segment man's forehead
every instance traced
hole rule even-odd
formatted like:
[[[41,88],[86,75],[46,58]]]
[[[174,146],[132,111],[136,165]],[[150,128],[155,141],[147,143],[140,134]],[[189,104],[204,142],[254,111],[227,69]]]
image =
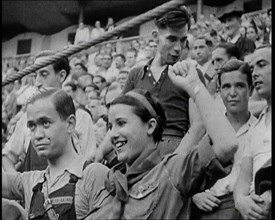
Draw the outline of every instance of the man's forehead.
[[[215,57],[227,55],[225,49],[223,48],[218,48],[214,49],[212,53],[212,57]]]
[[[32,103],[28,104],[26,112],[27,112],[27,118],[31,115],[36,117],[37,118],[49,116],[50,112],[56,111],[56,110],[50,98],[45,98],[37,100]]]
[[[159,33],[161,34],[170,35],[176,36],[181,38],[182,37],[188,36],[187,35],[188,30],[187,23],[185,26],[179,27],[168,27],[164,29],[159,29]]]
[[[39,57],[35,59],[34,63],[36,64],[44,61],[44,59],[45,61],[47,57]],[[41,71],[43,69],[53,68],[52,65],[53,64],[50,64],[46,66],[39,69],[38,71]]]
[[[271,48],[261,48],[263,49],[259,49],[255,51],[251,58],[251,60],[252,64],[256,64],[258,61],[262,60],[271,61]]]
[[[206,45],[206,40],[204,39],[197,39],[194,41],[194,45]]]

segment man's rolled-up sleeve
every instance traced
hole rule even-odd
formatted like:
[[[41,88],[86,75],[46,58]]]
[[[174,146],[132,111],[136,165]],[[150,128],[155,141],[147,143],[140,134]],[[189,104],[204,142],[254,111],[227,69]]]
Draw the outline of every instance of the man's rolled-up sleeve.
[[[213,149],[211,141],[208,135],[205,135],[205,136],[200,142],[198,146],[198,153],[201,166],[205,173],[212,179],[219,179],[224,177],[229,174],[230,171],[232,166],[230,165],[229,165],[225,167],[221,164],[217,158]]]

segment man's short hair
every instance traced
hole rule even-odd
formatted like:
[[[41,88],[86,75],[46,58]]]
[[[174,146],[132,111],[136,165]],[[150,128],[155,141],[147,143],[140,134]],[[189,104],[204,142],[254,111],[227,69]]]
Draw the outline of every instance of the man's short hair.
[[[72,91],[75,92],[77,88],[76,82],[75,84],[73,81],[70,81],[66,83],[65,82],[64,87],[67,86],[71,87]]]
[[[65,79],[66,79],[70,72],[70,68],[69,61],[67,57],[63,57],[59,59],[58,59],[52,63],[53,67],[53,68],[56,73],[62,70],[64,70],[66,71],[66,75]],[[45,57],[52,56],[56,54],[56,52],[49,50],[45,50],[40,52],[36,55],[35,60],[41,57]]]
[[[114,57],[114,58],[118,57],[122,57],[121,58],[125,63],[126,59],[125,56],[122,54],[116,54]]]
[[[196,37],[194,41],[199,40],[205,40],[206,45],[209,47],[213,47],[213,44],[212,40],[207,37],[203,35],[199,35],[201,36]]]
[[[136,55],[134,56],[137,56],[137,50],[134,48],[132,47],[128,49],[127,48],[126,53],[128,52],[132,52]]]
[[[172,10],[162,16],[155,19],[155,23],[158,28],[161,29],[165,29],[168,27],[173,28],[177,28],[184,27],[186,24],[187,26],[189,31],[191,24],[191,19],[190,21],[191,14],[189,10],[184,6],[181,7],[177,9],[173,10]]]
[[[231,43],[227,42],[229,43],[220,43],[215,46],[214,50],[218,48],[224,48],[226,53],[229,57],[229,58],[234,57],[237,59],[240,59],[240,52],[238,48],[235,44]]]
[[[60,89],[53,88],[47,89],[43,88],[41,91],[40,89],[38,93],[37,93],[28,100],[27,105],[35,103],[37,100],[50,98],[52,101],[54,105],[56,110],[58,113],[60,117],[63,121],[67,119],[70,115],[75,115],[75,107],[73,101],[73,100],[70,95],[67,94],[64,90]]]
[[[248,85],[251,86],[252,86],[252,73],[249,64],[240,60],[234,59],[230,59],[232,60],[229,60],[222,66],[220,71],[218,74],[218,81],[221,86],[221,77],[223,73],[234,71],[238,71],[243,74],[246,75]]]
[[[86,66],[81,62],[76,62],[75,65],[76,67],[77,65],[81,67],[81,68],[84,72],[88,72],[88,70]]]
[[[95,75],[94,78],[100,78],[101,79],[101,83],[106,83],[106,79],[102,76],[100,75]]]
[[[128,74],[129,74],[129,70],[125,69],[122,70],[121,71],[120,69],[119,74],[125,74],[123,73]]]

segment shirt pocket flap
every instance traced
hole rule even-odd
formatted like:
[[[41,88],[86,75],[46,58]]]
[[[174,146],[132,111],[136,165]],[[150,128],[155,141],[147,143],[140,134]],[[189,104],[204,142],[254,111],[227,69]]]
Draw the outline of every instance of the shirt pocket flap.
[[[159,184],[156,182],[152,183],[148,183],[132,187],[129,193],[129,199],[126,204],[125,206],[124,213],[124,217],[127,219],[147,219],[153,211],[154,211],[159,199]]]
[[[156,182],[151,182],[153,183],[148,183],[140,185],[136,187],[135,187],[129,191],[129,196],[135,199],[142,199],[146,197],[148,195],[153,192],[158,188],[159,184]]]

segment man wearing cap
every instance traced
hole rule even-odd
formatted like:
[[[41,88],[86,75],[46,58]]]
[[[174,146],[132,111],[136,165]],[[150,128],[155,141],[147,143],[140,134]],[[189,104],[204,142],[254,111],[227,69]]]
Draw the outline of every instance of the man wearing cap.
[[[221,7],[219,7],[217,13],[220,20],[224,25],[225,31],[228,38],[227,37],[227,42],[230,42],[235,44],[238,48],[241,53],[240,59],[243,60],[245,55],[252,53],[253,53],[256,47],[254,41],[250,40],[245,36],[241,36],[239,29],[241,25],[241,17],[243,13],[243,2],[241,1],[234,1],[234,2],[225,6]]]

